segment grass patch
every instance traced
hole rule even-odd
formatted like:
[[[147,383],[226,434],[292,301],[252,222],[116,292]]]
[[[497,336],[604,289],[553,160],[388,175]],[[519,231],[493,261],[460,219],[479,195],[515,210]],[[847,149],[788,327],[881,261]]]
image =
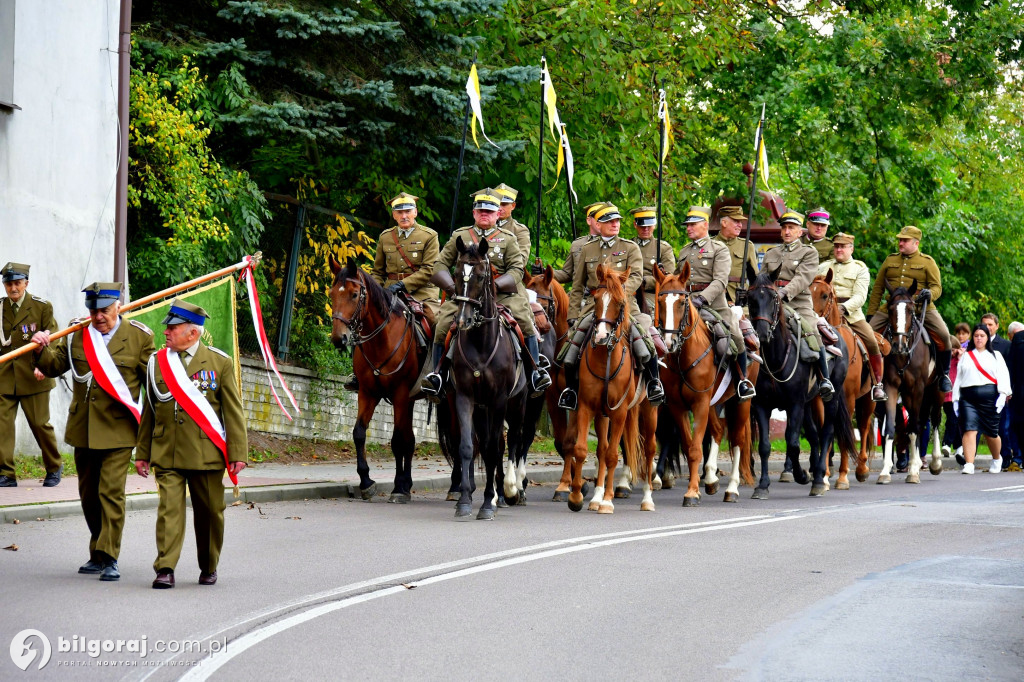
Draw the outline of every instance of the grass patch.
[[[22,480],[40,479],[44,478],[46,474],[46,470],[42,460],[42,456],[15,455],[15,469],[17,479]],[[63,476],[77,476],[77,470],[73,455],[69,454],[62,454],[62,459],[64,467]],[[134,465],[130,468],[134,471]]]

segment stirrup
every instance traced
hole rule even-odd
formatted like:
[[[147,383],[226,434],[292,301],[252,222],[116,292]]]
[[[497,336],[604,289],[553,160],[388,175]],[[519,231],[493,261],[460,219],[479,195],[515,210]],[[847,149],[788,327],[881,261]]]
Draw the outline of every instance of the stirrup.
[[[541,352],[538,356],[537,366],[541,369],[546,370],[551,367],[551,363],[549,359]]]
[[[830,380],[823,377],[819,383],[819,394],[824,402],[829,402],[834,398],[835,390]]]
[[[578,404],[577,395],[575,390],[567,387],[562,392],[559,397],[557,405],[560,408],[574,411],[577,410]]]
[[[884,384],[880,382],[872,386],[872,398],[873,402],[887,402],[887,396],[884,391]]]
[[[353,373],[345,377],[343,383],[343,388],[348,391],[357,392],[359,389],[358,379],[357,375]]]
[[[650,404],[655,407],[661,405],[665,399],[665,394],[663,386],[659,379],[650,379],[647,384],[647,399]]]
[[[952,384],[949,378],[948,374],[944,374],[940,377],[939,384],[939,388],[940,392],[947,393],[952,392]]]
[[[443,390],[443,380],[439,373],[435,372],[431,372],[422,379],[420,390],[424,393],[436,397],[440,397]]]
[[[744,402],[749,400],[756,396],[756,391],[754,386],[750,380],[745,378],[738,382],[736,391],[740,402]]]
[[[531,376],[531,397],[538,397],[544,393],[551,384],[551,379],[548,373],[543,369],[538,369],[533,372]]]

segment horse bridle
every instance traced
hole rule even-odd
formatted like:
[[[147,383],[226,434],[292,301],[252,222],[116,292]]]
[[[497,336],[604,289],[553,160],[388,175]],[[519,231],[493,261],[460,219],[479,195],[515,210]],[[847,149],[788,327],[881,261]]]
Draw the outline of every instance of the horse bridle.
[[[459,328],[465,330],[473,329],[497,318],[497,314],[487,318],[482,312],[485,306],[490,303],[494,303],[493,282],[486,282],[483,288],[484,292],[482,299],[478,299],[468,296],[468,288],[472,273],[463,276],[463,294],[453,296],[452,300],[459,304],[459,308],[454,319],[461,317],[466,304],[474,308],[474,313],[471,321],[468,326]],[[487,272],[491,271],[490,259],[484,256],[483,263]],[[473,270],[477,267],[474,263]]]
[[[373,339],[387,328],[393,312],[397,312],[395,302],[401,303],[396,295],[393,299],[391,306],[386,310],[381,310],[382,320],[381,324],[365,336],[360,333],[365,305],[367,300],[366,284],[360,277],[354,278],[345,278],[346,282],[356,284],[359,288],[357,304],[354,313],[350,319],[337,312],[332,312],[332,320],[340,321],[347,326],[354,337],[353,346],[359,346]],[[384,377],[394,374],[402,369],[409,355],[408,350],[396,369],[389,372],[382,372],[381,368],[386,366],[400,349],[406,337],[411,331],[411,314],[403,314],[405,325],[403,332],[395,346],[388,355],[379,365],[375,365],[363,351],[363,358],[371,368],[375,376]]]
[[[694,292],[688,289],[682,290],[658,290],[658,298],[673,294],[682,295],[684,312],[676,329],[670,330],[663,325],[656,327],[665,338],[669,332],[673,334],[673,343],[667,350],[667,355],[675,355],[681,351],[685,343],[696,333],[697,326],[697,319],[692,318],[691,309],[691,298]],[[687,375],[701,363],[712,352],[712,345],[708,344],[702,353],[686,367],[681,369],[673,368],[674,372],[679,375],[683,384],[691,391],[695,393],[706,393],[714,387],[720,367],[716,370],[716,374],[709,386],[704,389],[699,389],[691,385],[687,379]],[[688,333],[683,329],[689,329]]]
[[[783,315],[782,296],[778,289],[773,286],[762,286],[760,287],[751,287],[751,289],[758,288],[766,289],[774,294],[774,310],[770,318],[760,315],[752,317],[752,322],[763,321],[769,324],[768,334],[765,343],[770,343],[773,338],[775,331],[781,323]],[[801,363],[799,357],[795,361],[789,376],[780,380],[768,365],[766,353],[761,366],[773,381],[779,384],[786,384],[792,379]],[[775,372],[784,372],[785,368],[788,363],[792,350],[796,344],[791,342],[787,337],[786,344],[786,351],[781,365]]]
[[[620,306],[619,312],[615,319],[603,318],[595,318],[588,335],[587,341],[594,349],[600,345],[607,346],[606,361],[606,367],[603,375],[597,374],[590,365],[589,353],[586,357],[587,370],[595,377],[601,377],[603,382],[602,395],[605,408],[611,411],[617,410],[624,402],[628,394],[624,392],[618,403],[613,406],[608,405],[608,390],[610,382],[618,376],[625,364],[626,352],[621,353],[619,363],[613,373],[611,369],[611,362],[612,352],[622,336],[618,333],[625,318],[625,313],[628,303],[624,300]],[[611,329],[605,341],[598,343],[595,339],[597,327],[602,322],[611,325]],[[595,292],[606,287],[602,284],[597,286],[590,290],[591,296]]]
[[[535,292],[536,298],[548,302],[544,305],[544,309],[552,328],[554,330],[557,311],[556,301],[554,296],[546,295]],[[556,348],[562,340],[568,337],[570,329],[567,329],[566,332],[556,337],[555,342]]]
[[[895,305],[899,304],[913,306],[915,310],[911,317],[910,328],[907,332],[896,331],[890,319],[886,335],[890,341],[901,341],[902,344],[892,343],[892,349],[889,355],[894,358],[893,363],[898,375],[902,377],[903,374],[909,366],[914,352],[922,337],[923,317],[924,313],[919,317],[916,310],[916,302],[911,298],[907,300],[890,301],[891,308],[895,311]],[[909,336],[913,338],[912,342],[906,347],[906,340]],[[897,357],[905,359],[901,365],[895,361]],[[928,308],[926,302],[924,310]]]

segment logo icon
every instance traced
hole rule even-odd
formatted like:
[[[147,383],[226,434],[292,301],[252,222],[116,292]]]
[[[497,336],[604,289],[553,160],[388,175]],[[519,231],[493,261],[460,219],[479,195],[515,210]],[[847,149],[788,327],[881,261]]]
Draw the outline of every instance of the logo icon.
[[[24,671],[33,663],[38,652],[35,647],[28,641],[34,637],[38,638],[42,645],[42,652],[38,666],[38,670],[44,668],[51,658],[51,645],[46,635],[35,629],[25,629],[15,635],[10,646],[10,652],[11,658],[15,665]]]

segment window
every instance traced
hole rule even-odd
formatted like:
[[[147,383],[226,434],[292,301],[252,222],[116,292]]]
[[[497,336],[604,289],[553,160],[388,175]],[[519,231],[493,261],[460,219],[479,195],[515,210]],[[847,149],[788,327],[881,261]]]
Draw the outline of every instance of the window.
[[[15,50],[15,0],[0,0],[0,110],[20,109],[14,102],[13,90]]]

